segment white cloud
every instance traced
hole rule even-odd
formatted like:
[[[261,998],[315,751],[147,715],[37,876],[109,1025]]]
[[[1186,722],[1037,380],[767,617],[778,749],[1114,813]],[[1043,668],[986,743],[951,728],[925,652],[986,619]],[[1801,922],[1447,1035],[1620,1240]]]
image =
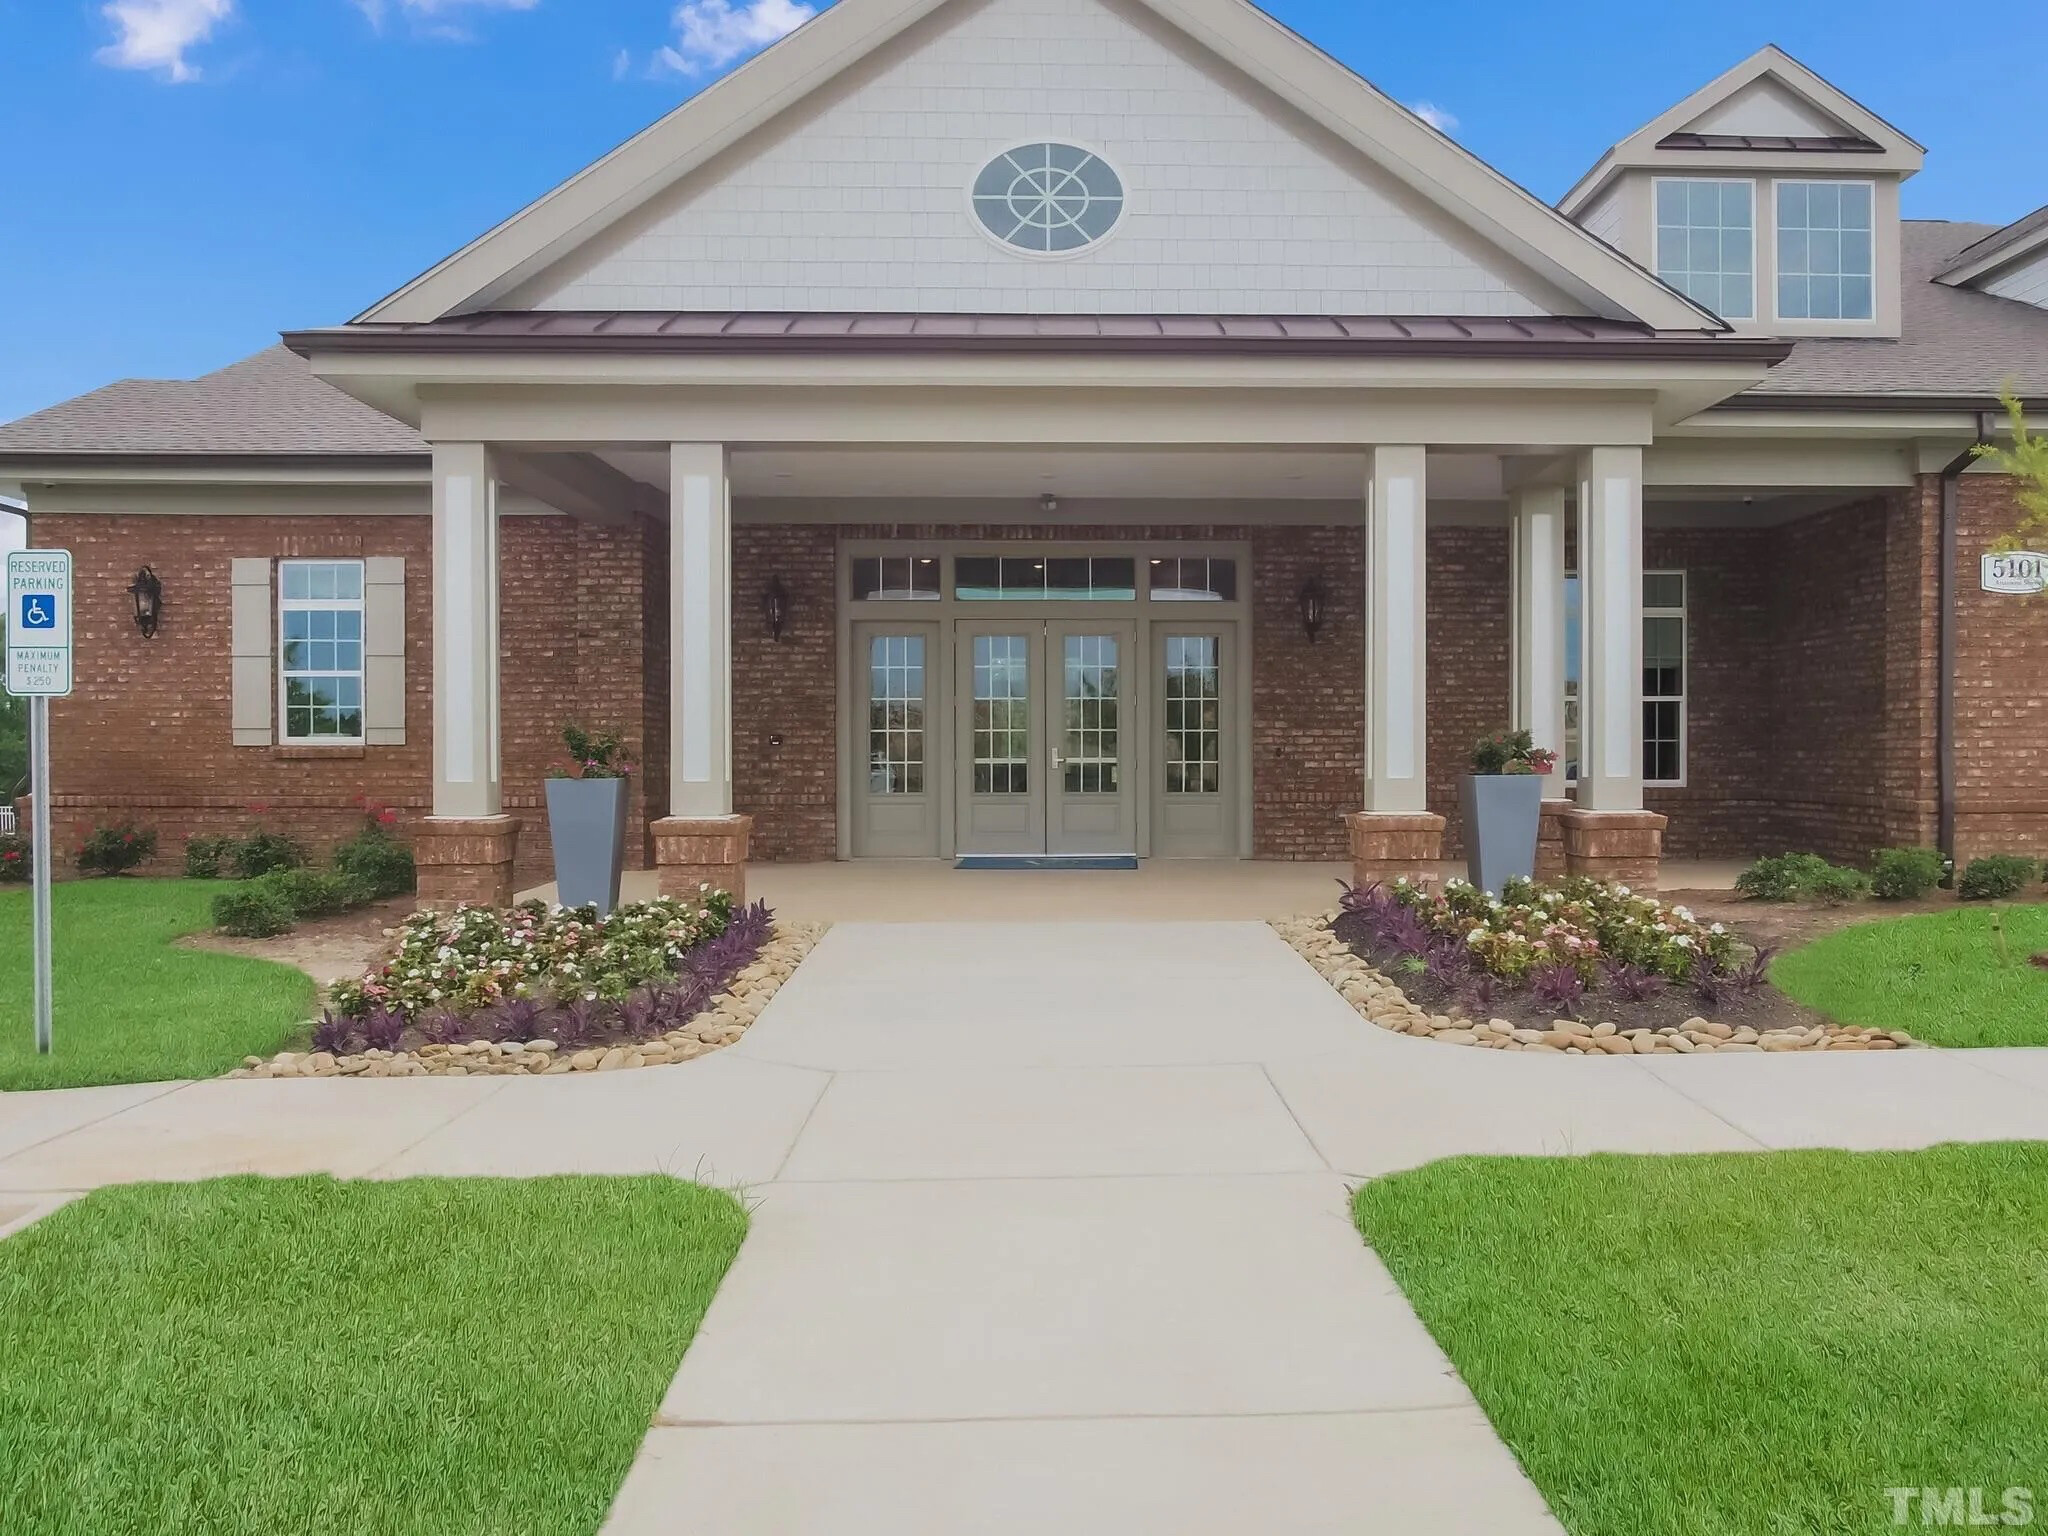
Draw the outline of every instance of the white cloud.
[[[656,55],[657,64],[677,72],[694,75],[708,69],[720,69],[782,38],[815,15],[815,7],[804,0],[744,0],[737,10],[728,0],[685,0],[672,17],[679,36],[675,45],[661,48]]]
[[[526,11],[536,8],[540,0],[353,0],[374,28],[381,30],[387,17],[393,10],[431,35],[456,38],[468,36],[457,19],[461,14],[497,10]]]
[[[1447,135],[1454,134],[1459,125],[1459,120],[1452,112],[1424,99],[1413,104],[1411,110],[1426,123]]]
[[[183,83],[197,78],[198,70],[186,61],[186,51],[205,41],[216,27],[233,13],[234,0],[109,0],[101,12],[116,27],[116,39],[97,53],[98,62],[117,68],[164,71],[170,81]]]

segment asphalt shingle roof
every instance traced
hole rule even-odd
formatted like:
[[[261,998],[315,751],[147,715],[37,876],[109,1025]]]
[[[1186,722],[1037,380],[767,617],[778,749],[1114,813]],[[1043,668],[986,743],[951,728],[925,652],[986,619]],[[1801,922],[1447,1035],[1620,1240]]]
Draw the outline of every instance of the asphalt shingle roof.
[[[0,452],[216,456],[257,455],[421,455],[429,450],[416,431],[314,377],[305,361],[278,345],[194,381],[126,379],[0,427]]]
[[[1798,341],[1790,357],[1747,394],[1754,396],[1839,395],[1992,397],[2009,383],[2025,398],[2048,398],[2048,309],[1933,281],[1963,249],[1999,231],[1997,226],[1966,222],[1906,221],[1902,225],[1902,336],[1898,339],[1811,339]]]

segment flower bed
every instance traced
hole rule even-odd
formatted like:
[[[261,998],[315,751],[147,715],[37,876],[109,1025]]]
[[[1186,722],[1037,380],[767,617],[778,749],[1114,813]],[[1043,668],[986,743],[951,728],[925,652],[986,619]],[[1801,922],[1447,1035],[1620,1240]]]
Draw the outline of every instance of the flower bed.
[[[418,1075],[423,1072],[591,1070],[681,1060],[735,1041],[811,946],[817,931],[776,925],[764,904],[736,911],[726,893],[709,891],[699,903],[665,899],[621,907],[602,919],[591,908],[561,909],[530,902],[508,912],[480,907],[414,914],[397,932],[393,957],[362,977],[331,988],[329,1009],[314,1026],[311,1053],[248,1061],[242,1075]]]
[[[1437,891],[1404,883],[1347,890],[1338,913],[1278,926],[1280,931],[1366,1018],[1396,1031],[1500,1048],[1619,1054],[1729,1049],[1893,1048],[1913,1042],[1894,1033],[1834,1025],[1784,997],[1768,984],[1769,951],[1749,950],[1720,923],[1701,923],[1682,906],[1669,906],[1620,886],[1572,878],[1554,886],[1512,881],[1499,899],[1458,880]]]

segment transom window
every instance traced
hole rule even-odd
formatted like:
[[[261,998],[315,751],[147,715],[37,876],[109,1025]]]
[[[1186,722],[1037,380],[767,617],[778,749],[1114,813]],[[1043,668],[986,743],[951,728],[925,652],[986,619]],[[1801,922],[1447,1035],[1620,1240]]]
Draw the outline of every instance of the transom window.
[[[1136,597],[1136,563],[1133,557],[959,556],[954,561],[955,596],[962,601],[1134,601]]]
[[[859,601],[938,601],[941,597],[940,559],[936,556],[886,556],[854,559],[851,564],[853,599]]]
[[[1776,186],[1778,274],[1777,311],[1780,319],[1873,319],[1873,186],[1866,182],[1780,182]]]
[[[279,567],[280,687],[284,742],[350,742],[363,740],[363,623],[364,567],[361,561],[282,561]]]
[[[1657,268],[1660,277],[1725,319],[1755,318],[1755,284],[1754,187],[1750,181],[1661,179],[1656,182]]]
[[[1149,595],[1153,601],[1234,601],[1237,595],[1236,564],[1234,560],[1199,557],[1168,557],[1149,560]]]
[[[989,233],[1009,247],[1035,254],[1062,254],[1081,250],[1104,238],[1118,222],[1124,207],[1124,185],[1115,170],[1092,152],[1060,142],[1035,142],[1006,151],[987,163],[973,184],[972,199],[975,215]]]

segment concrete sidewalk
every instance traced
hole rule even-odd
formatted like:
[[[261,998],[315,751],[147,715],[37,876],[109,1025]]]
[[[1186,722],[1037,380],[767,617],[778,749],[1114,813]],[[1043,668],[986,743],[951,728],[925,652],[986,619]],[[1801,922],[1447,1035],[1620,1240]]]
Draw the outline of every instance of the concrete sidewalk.
[[[116,1181],[324,1169],[347,1176],[659,1171],[749,1186],[756,1226],[671,1389],[607,1527],[612,1533],[1269,1532],[1384,1530],[1554,1534],[1559,1528],[1347,1218],[1347,1188],[1358,1180],[1461,1152],[1716,1151],[1798,1146],[1902,1147],[1953,1139],[2048,1138],[2048,1052],[1560,1059],[1456,1050],[1369,1027],[1261,923],[841,925],[830,933],[738,1047],[687,1067],[555,1079],[227,1082],[0,1096],[0,1207]]]

